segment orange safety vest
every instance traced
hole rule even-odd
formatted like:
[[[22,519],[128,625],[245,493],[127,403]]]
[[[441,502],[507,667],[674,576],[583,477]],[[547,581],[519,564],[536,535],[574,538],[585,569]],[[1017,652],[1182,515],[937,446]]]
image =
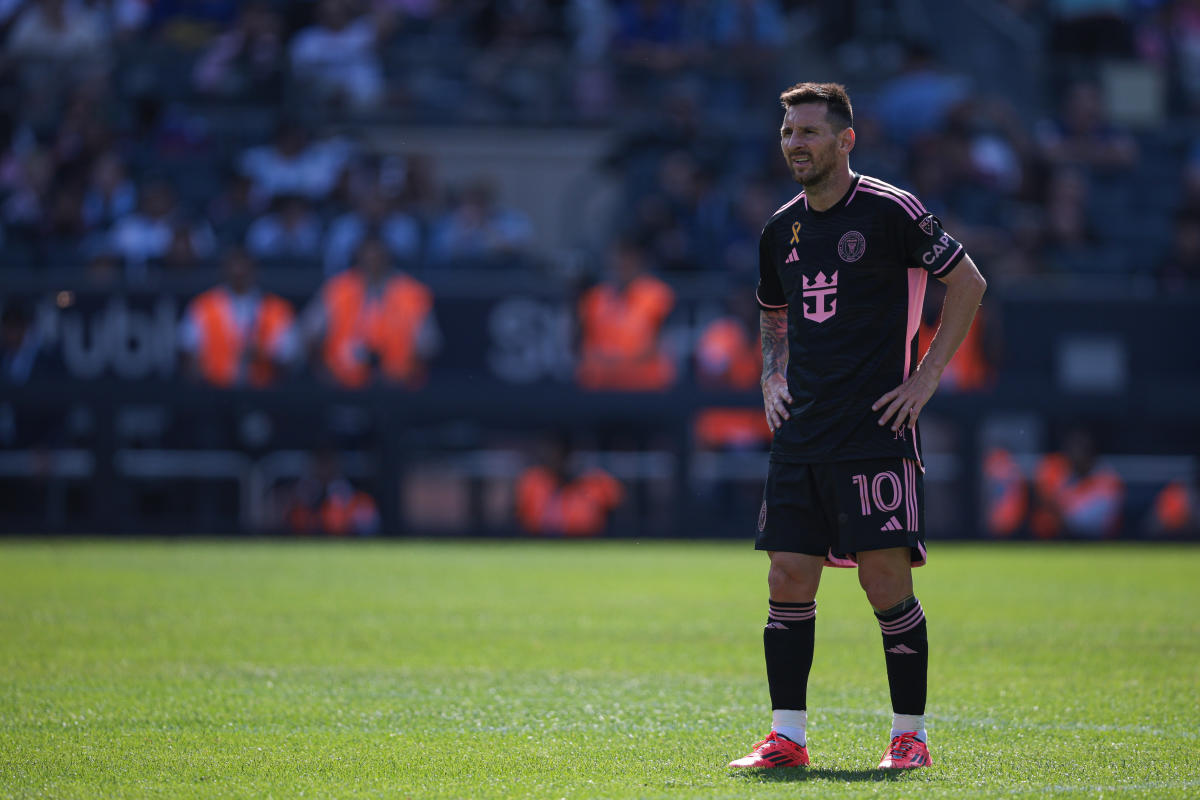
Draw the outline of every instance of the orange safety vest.
[[[715,320],[706,327],[697,344],[697,360],[702,363],[725,364],[723,374],[706,376],[725,388],[746,390],[757,387],[760,381],[762,357],[759,343],[750,339],[744,327],[733,319],[725,317]],[[710,449],[733,448],[749,448],[770,440],[771,436],[762,407],[749,408],[707,408],[698,413],[694,425],[694,433],[699,446]]]
[[[326,487],[323,499],[317,507],[311,508],[302,504],[296,504],[287,512],[288,523],[294,533],[303,534],[321,532],[335,536],[374,533],[378,525],[378,511],[374,499],[365,492],[355,489],[344,481],[336,481]]]
[[[591,288],[581,299],[579,309],[582,339],[581,359],[577,374],[580,383],[584,388],[630,391],[666,389],[675,379],[675,366],[659,348],[658,339],[662,325],[674,305],[674,293],[667,284],[649,275],[640,275],[622,290],[604,284]]]
[[[942,375],[941,386],[957,391],[966,392],[984,390],[992,384],[993,370],[986,357],[982,331],[985,324],[981,308],[966,335]],[[918,332],[918,353],[922,358],[927,352],[937,330],[939,322],[931,325],[922,317]]]
[[[984,466],[986,525],[991,536],[1009,538],[1025,523],[1029,506],[1029,495],[1027,481],[1018,463],[1008,451],[997,448],[989,451],[985,457]]]
[[[432,308],[432,294],[426,286],[405,274],[395,274],[387,280],[380,298],[368,297],[366,279],[356,270],[348,270],[331,278],[322,289],[322,300],[326,313],[327,326],[323,351],[325,366],[339,383],[349,388],[363,388],[372,378],[367,355],[372,352],[378,356],[382,374],[388,380],[411,385],[418,384],[425,374],[417,352],[418,335]]]
[[[1185,484],[1180,481],[1172,481],[1159,492],[1154,501],[1153,510],[1154,519],[1158,528],[1167,533],[1177,534],[1197,525],[1197,509],[1194,504],[1194,499]]]
[[[537,534],[561,534],[569,536],[594,536],[603,532],[609,513],[622,499],[624,492],[620,483],[603,470],[595,469],[588,471],[575,480],[561,485],[553,472],[545,467],[535,466],[527,469],[519,478],[516,489],[516,509],[519,522],[526,531]]]
[[[1110,470],[1098,469],[1089,475],[1080,478],[1073,475],[1067,457],[1059,452],[1045,455],[1036,471],[1034,483],[1041,504],[1031,516],[1031,530],[1038,538],[1051,538],[1061,535],[1065,529],[1080,528],[1071,521],[1097,502],[1114,503],[1117,509],[1124,494],[1124,486],[1119,476]],[[1119,531],[1120,511],[1115,509],[1097,533],[1103,536],[1113,536]]]
[[[255,387],[263,387],[275,378],[275,367],[270,358],[261,355],[252,360],[243,374],[242,365],[247,345],[252,342],[260,354],[270,353],[293,324],[294,314],[291,304],[281,298],[268,294],[262,296],[248,336],[244,335],[237,324],[230,290],[222,285],[202,293],[189,304],[188,313],[200,332],[200,347],[197,357],[199,371],[206,381],[221,387],[229,387],[244,381]]]

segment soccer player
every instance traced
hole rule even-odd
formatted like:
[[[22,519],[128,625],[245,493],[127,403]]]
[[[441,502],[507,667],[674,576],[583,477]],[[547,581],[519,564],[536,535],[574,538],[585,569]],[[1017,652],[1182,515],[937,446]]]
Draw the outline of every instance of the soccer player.
[[[889,745],[879,765],[882,770],[929,766],[925,718],[928,652],[925,613],[914,594],[911,567],[924,564],[922,465],[916,420],[971,324],[987,284],[962,247],[914,195],[850,169],[849,155],[855,143],[851,102],[841,84],[800,83],[782,92],[781,152],[802,191],[769,219],[760,238],[760,279],[757,292],[764,359],[762,381],[766,418],[774,437],[755,547],[769,553],[769,613],[763,639],[773,716],[771,733],[748,755],[731,762],[730,767],[807,766],[807,681],[814,651],[816,596],[824,565],[854,567],[879,623],[894,714]],[[923,360],[917,350],[917,335],[928,274],[947,284],[941,325]]]

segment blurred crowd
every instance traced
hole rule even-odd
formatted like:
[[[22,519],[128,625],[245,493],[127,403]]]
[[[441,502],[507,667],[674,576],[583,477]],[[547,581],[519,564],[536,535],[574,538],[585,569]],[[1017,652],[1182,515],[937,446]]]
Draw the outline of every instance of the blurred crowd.
[[[1047,79],[1036,94],[986,83],[948,54],[935,19],[926,30],[905,21],[910,3],[792,0],[0,0],[0,271],[67,273],[72,287],[146,286],[168,276],[189,276],[210,287],[189,301],[176,337],[190,375],[215,386],[265,386],[303,367],[348,390],[381,381],[418,390],[440,343],[435,317],[439,276],[465,265],[537,273],[572,293],[578,336],[577,382],[590,390],[655,391],[675,385],[684,367],[705,387],[751,391],[758,380],[757,328],[752,298],[761,225],[797,190],[778,161],[776,95],[798,79],[846,79],[857,109],[855,168],[912,190],[968,248],[997,291],[1050,278],[1117,278],[1167,294],[1200,282],[1200,0],[995,0],[986,4],[1007,29],[1028,32]],[[429,151],[379,148],[370,131],[413,124],[603,132],[610,145],[595,174],[618,188],[582,269],[557,263],[532,215],[485,172],[446,181]],[[576,477],[553,465],[530,479],[522,496],[527,529],[548,518],[594,530],[615,491],[566,491]],[[726,312],[695,331],[694,355],[685,366],[663,339],[679,280],[698,274],[733,287]],[[985,391],[997,379],[993,324],[985,311],[945,378],[949,391]],[[759,447],[767,436],[759,414],[714,407],[694,421],[699,446],[720,449]],[[4,302],[3,382],[26,382],[38,357],[30,310]],[[267,269],[311,276],[314,294],[297,305],[262,288],[258,276]],[[922,320],[923,342],[936,327],[940,297],[933,292]],[[301,528],[322,515],[322,499],[293,514]]]
[[[96,279],[142,280],[158,272],[213,270],[225,248],[237,245],[262,262],[341,271],[368,231],[382,240],[394,258],[414,271],[490,254],[513,264],[542,253],[527,213],[504,203],[486,174],[451,186],[440,180],[426,153],[372,153],[357,135],[379,121],[584,126],[610,131],[615,142],[605,165],[623,186],[608,233],[635,241],[657,273],[721,273],[742,284],[754,278],[758,229],[792,188],[777,163],[775,93],[799,78],[824,78],[794,56],[804,49],[836,75],[856,29],[855,4],[810,0],[255,0],[2,0],[0,9],[0,236],[5,268],[89,265]],[[1197,119],[1200,101],[1200,4],[1191,0],[1006,1],[996,8],[1038,33],[1053,78],[1043,99],[986,91],[939,58],[935,37],[878,41],[868,78],[850,86],[857,103],[858,168],[915,190],[999,282],[1047,274],[1137,274],[1171,288],[1200,276],[1200,138],[1164,121]],[[1139,120],[1129,116],[1129,86],[1106,78],[1113,63],[1149,80],[1159,93]]]

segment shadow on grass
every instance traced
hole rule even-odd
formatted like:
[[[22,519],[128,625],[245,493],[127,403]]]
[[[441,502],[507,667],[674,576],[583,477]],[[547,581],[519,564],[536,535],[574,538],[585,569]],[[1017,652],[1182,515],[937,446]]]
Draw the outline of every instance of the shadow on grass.
[[[731,772],[731,777],[748,782],[770,783],[799,782],[822,780],[841,782],[891,782],[901,778],[901,771],[884,771],[876,769],[839,769],[804,767],[786,767],[780,768],[742,769]]]

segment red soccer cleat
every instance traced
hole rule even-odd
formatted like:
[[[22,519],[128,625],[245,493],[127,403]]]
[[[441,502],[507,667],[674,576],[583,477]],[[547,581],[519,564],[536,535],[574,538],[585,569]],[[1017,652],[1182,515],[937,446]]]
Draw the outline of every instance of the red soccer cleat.
[[[806,747],[772,731],[765,739],[757,743],[750,754],[731,762],[728,766],[732,768],[763,768],[786,767],[801,767],[809,765],[809,758]]]
[[[893,738],[879,765],[878,769],[910,769],[930,766],[932,764],[927,745],[918,739],[915,731],[900,733]]]

